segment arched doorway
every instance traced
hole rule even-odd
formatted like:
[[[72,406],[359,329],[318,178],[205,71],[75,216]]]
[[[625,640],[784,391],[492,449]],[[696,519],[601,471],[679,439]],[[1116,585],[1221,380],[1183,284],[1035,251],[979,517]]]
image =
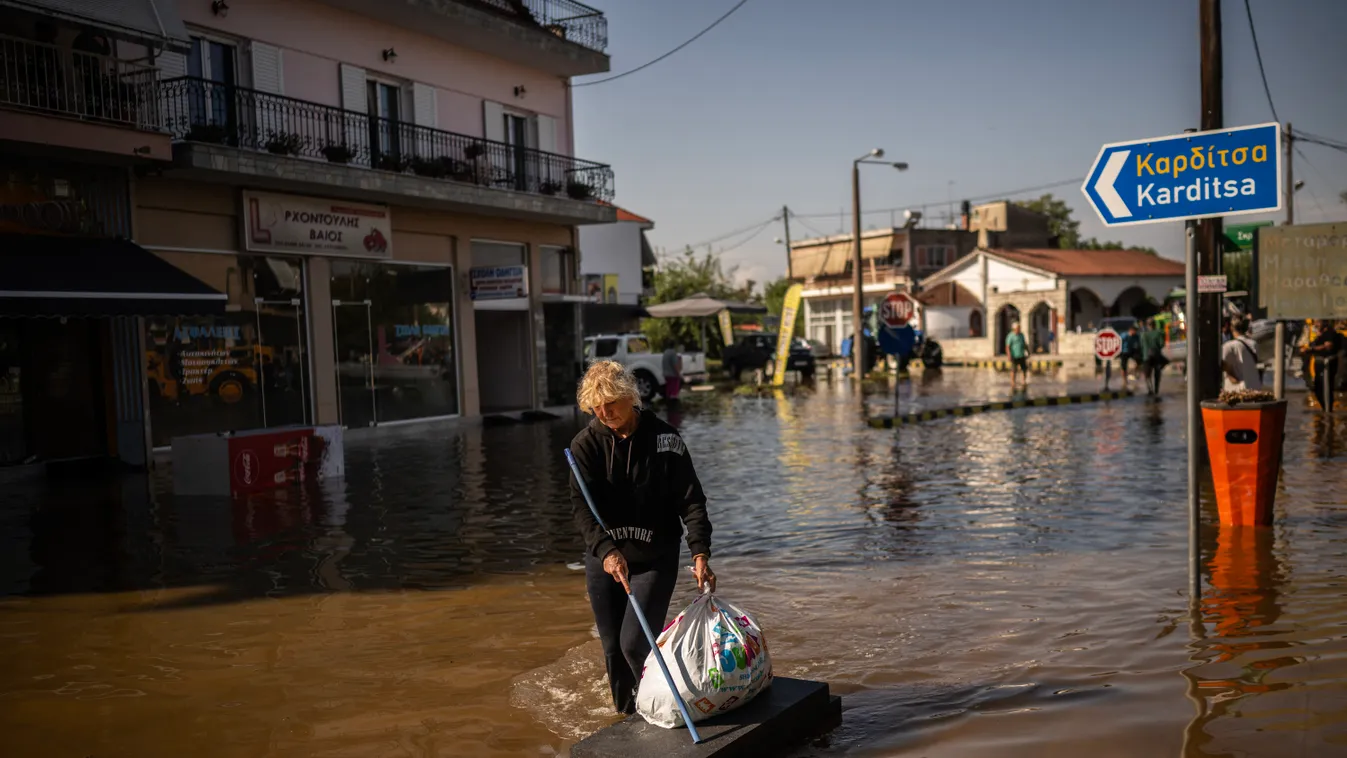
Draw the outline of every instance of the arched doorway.
[[[1010,333],[1012,325],[1020,322],[1020,311],[1012,305],[1007,304],[1001,307],[997,312],[994,354],[1003,356],[1006,352],[1005,344],[1006,338]]]
[[[1047,302],[1040,302],[1030,311],[1027,325],[1022,323],[1022,329],[1025,333],[1030,353],[1046,353],[1051,351],[1051,338],[1053,309]]]
[[[1145,291],[1140,287],[1134,286],[1128,288],[1119,294],[1113,305],[1113,313],[1117,316],[1131,316],[1139,319],[1145,315],[1153,315],[1153,312],[1148,314],[1146,312],[1149,301]]]
[[[974,309],[970,312],[969,319],[969,336],[973,338],[979,338],[984,336],[984,331],[983,316],[980,310]]]
[[[1094,331],[1105,316],[1105,310],[1102,300],[1091,290],[1087,288],[1078,288],[1071,291],[1070,297],[1071,319],[1071,328],[1083,332]]]

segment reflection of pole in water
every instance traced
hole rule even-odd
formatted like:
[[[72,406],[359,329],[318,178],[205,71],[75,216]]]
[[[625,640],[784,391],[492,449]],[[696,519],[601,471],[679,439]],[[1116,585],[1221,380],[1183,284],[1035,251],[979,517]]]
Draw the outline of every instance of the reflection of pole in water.
[[[1185,730],[1184,753],[1207,754],[1201,749],[1217,737],[1207,731],[1207,726],[1236,713],[1240,703],[1258,694],[1290,688],[1291,683],[1265,683],[1270,672],[1304,662],[1297,656],[1260,657],[1258,652],[1285,646],[1273,638],[1271,629],[1281,617],[1280,587],[1284,570],[1274,550],[1275,533],[1270,527],[1220,527],[1216,549],[1208,565],[1210,588],[1201,601],[1201,616],[1193,616],[1190,660],[1197,664],[1181,671],[1188,683],[1187,694],[1197,712]],[[1200,676],[1203,667],[1214,666],[1224,670],[1232,662],[1243,665],[1239,677],[1204,678]],[[1213,636],[1206,635],[1209,622]],[[1250,660],[1240,661],[1246,655]]]

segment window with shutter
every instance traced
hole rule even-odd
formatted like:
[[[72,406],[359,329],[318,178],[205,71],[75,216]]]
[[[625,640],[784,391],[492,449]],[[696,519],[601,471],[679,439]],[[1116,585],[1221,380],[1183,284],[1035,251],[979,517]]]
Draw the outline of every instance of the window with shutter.
[[[369,160],[367,145],[369,129],[367,83],[366,71],[362,68],[340,63],[340,82],[343,113],[342,144],[350,153],[352,160],[367,164]]]
[[[282,52],[279,47],[260,42],[252,41],[249,46],[252,69],[252,88],[259,91],[276,94],[284,94],[283,84]]]

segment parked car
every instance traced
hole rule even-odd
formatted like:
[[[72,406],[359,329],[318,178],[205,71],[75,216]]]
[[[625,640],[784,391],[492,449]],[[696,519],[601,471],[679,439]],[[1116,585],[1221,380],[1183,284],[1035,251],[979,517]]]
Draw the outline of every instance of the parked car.
[[[831,358],[832,354],[831,348],[826,344],[820,340],[814,339],[809,339],[805,341],[816,360],[821,359],[826,359]]]
[[[635,377],[642,400],[647,403],[664,392],[666,378],[663,369],[663,354],[652,351],[649,340],[642,333],[597,335],[585,339],[584,355],[587,364],[595,360],[613,360],[632,370]],[[707,373],[704,352],[684,352],[680,354],[682,361],[682,379],[685,384],[693,384],[706,381]]]
[[[775,354],[778,335],[771,333],[758,333],[740,336],[736,342],[724,349],[722,361],[726,372],[736,382],[744,371],[764,370],[769,376],[775,371]],[[792,341],[786,365],[786,371],[799,371],[805,380],[811,380],[815,374],[816,362],[814,354],[806,341],[798,338]]]

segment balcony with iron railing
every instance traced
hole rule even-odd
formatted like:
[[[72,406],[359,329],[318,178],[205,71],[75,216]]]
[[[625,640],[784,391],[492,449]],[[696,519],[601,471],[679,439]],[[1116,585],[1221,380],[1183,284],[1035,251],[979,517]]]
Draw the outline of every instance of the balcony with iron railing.
[[[602,11],[572,0],[464,0],[472,4],[489,8],[527,24],[539,27],[560,38],[577,44],[595,52],[605,53],[608,43],[607,20]]]
[[[371,170],[409,174],[425,179],[583,201],[610,201],[613,197],[613,173],[610,166],[549,152],[451,132],[198,78],[182,77],[159,82],[160,120],[175,142],[204,143]]]
[[[908,270],[904,266],[872,258],[863,261],[862,272],[862,287],[869,287],[873,285],[894,285],[903,284],[908,281]],[[802,280],[806,287],[819,288],[851,287],[854,281],[850,261],[843,273],[829,275],[807,276]]]
[[[0,106],[68,117],[110,125],[130,127],[147,131],[158,130],[159,124],[156,91],[156,73],[154,68],[120,59],[7,35],[0,35]]]

